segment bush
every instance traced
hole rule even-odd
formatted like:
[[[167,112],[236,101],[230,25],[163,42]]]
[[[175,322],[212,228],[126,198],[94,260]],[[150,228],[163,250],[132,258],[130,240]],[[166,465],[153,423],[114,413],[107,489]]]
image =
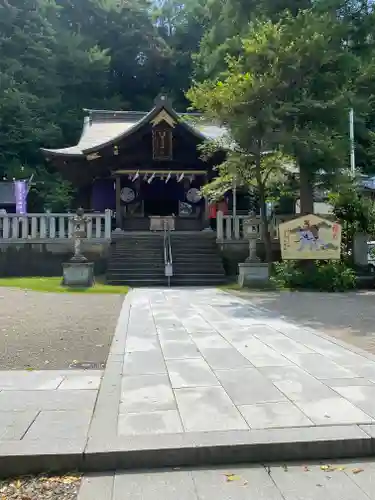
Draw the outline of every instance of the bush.
[[[355,271],[344,263],[339,261],[312,261],[311,266],[306,263],[299,261],[287,261],[279,263],[275,263],[273,275],[271,279],[273,283],[282,288],[297,289],[307,289],[332,292],[336,292],[350,290],[356,288],[357,280]]]

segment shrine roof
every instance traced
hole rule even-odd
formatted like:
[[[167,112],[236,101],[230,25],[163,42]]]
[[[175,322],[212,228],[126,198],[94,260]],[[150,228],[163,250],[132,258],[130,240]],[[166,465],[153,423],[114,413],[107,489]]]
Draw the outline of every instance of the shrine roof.
[[[58,149],[47,149],[43,148],[42,152],[47,156],[83,157],[111,144],[115,144],[122,139],[138,130],[144,125],[153,120],[163,109],[177,122],[201,140],[217,140],[226,134],[226,129],[217,125],[203,121],[202,116],[198,114],[190,113],[177,113],[165,103],[158,104],[149,112],[96,110],[88,109],[84,110],[86,114],[81,136],[76,146]]]

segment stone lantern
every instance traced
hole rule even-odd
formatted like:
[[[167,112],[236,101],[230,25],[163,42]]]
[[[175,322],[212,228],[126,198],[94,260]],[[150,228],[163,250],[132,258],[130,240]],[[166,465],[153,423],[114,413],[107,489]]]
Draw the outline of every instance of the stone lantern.
[[[90,218],[85,216],[83,208],[78,208],[75,214],[70,219],[73,225],[73,233],[74,255],[68,262],[63,263],[63,279],[62,283],[64,286],[81,287],[92,287],[94,280],[94,263],[88,261],[86,257],[82,253],[81,247],[82,239],[86,236],[87,232],[86,228]]]

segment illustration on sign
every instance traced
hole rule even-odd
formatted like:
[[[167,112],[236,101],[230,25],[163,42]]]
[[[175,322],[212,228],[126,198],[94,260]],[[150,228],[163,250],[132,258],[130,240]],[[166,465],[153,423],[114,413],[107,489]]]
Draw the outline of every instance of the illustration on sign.
[[[306,215],[290,221],[282,223],[279,226],[281,253],[283,260],[299,260],[304,259],[335,260],[340,258],[341,242],[341,225],[314,215]]]

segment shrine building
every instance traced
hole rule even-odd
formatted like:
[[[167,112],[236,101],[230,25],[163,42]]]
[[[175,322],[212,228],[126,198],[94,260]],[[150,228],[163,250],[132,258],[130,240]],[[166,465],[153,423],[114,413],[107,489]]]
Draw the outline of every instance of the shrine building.
[[[218,153],[216,157],[203,162],[199,146],[208,140],[217,140],[225,134],[225,129],[203,121],[199,115],[186,113],[180,114],[175,111],[166,96],[158,97],[150,112],[86,110],[82,133],[77,145],[61,149],[42,149],[46,159],[54,164],[65,180],[70,181],[76,190],[76,206],[82,206],[87,212],[102,212],[106,209],[113,209],[113,228],[142,231],[150,229],[150,220],[159,217],[173,216],[176,230],[202,230],[207,223],[208,211],[207,201],[200,195],[200,188],[214,177],[213,166],[223,160],[225,153]]]

